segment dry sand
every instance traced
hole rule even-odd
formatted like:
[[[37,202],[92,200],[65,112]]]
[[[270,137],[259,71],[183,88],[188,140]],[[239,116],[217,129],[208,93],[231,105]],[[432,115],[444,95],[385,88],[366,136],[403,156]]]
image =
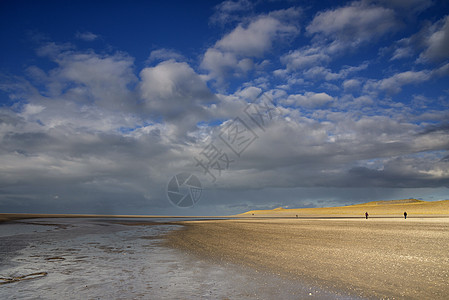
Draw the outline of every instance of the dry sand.
[[[354,295],[371,298],[447,299],[449,292],[449,218],[431,218],[387,219],[378,218],[372,219],[286,219],[220,220],[180,222],[186,226],[182,230],[172,232],[167,238],[167,242],[170,246],[182,249],[197,255],[219,261],[228,261],[276,273],[330,290],[346,290]]]

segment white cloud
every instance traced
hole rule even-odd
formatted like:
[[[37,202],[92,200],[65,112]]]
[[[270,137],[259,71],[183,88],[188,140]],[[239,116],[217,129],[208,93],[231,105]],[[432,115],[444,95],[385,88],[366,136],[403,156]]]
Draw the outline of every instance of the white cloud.
[[[359,107],[370,106],[374,103],[373,99],[368,96],[364,95],[362,96],[356,98],[355,97],[353,102],[355,107]]]
[[[96,40],[99,36],[90,32],[77,32],[75,36],[78,39],[86,41],[92,41]]]
[[[19,95],[24,104],[14,110],[0,107],[0,181],[10,194],[24,202],[30,208],[36,200],[42,205],[49,191],[59,196],[58,203],[69,209],[72,202],[77,210],[84,205],[85,210],[92,212],[89,201],[97,204],[100,198],[107,199],[107,206],[124,208],[123,199],[135,207],[144,206],[164,207],[169,203],[162,201],[164,185],[169,177],[191,163],[196,147],[188,146],[191,141],[186,132],[196,129],[195,123],[208,119],[201,117],[207,113],[202,106],[215,99],[199,76],[187,64],[169,61],[152,68],[144,68],[141,73],[140,90],[133,91],[129,86],[136,83],[137,78],[133,73],[133,60],[124,54],[100,55],[90,52],[68,51],[58,47],[52,47],[51,51],[44,51],[58,66],[48,71],[34,68],[31,72],[44,80],[35,85],[22,79],[7,90],[12,95]],[[148,112],[159,104],[165,120],[160,120],[160,113],[154,121]],[[115,93],[116,103],[112,106],[109,98],[111,92]],[[176,112],[170,110],[170,104],[173,110],[180,109],[179,115],[175,117]],[[142,92],[143,100],[138,97],[138,91]],[[145,99],[146,106],[139,105]],[[27,187],[17,189],[18,184]]]
[[[297,70],[306,68],[315,65],[330,61],[331,60],[330,56],[324,53],[321,48],[313,47],[308,47],[308,48],[297,50],[291,51],[287,54],[281,57],[281,62],[287,66],[287,70]]]
[[[45,79],[42,72],[38,72],[41,78],[45,80],[47,89],[45,93],[48,96],[64,94],[64,97],[80,103],[94,103],[101,106],[117,109],[130,109],[130,102],[125,99],[133,99],[132,93],[127,86],[136,82],[137,79],[133,71],[134,59],[123,53],[116,53],[113,55],[99,55],[91,51],[83,52],[77,52],[71,49],[70,45],[58,45],[50,43],[37,50],[40,55],[48,56],[52,61],[58,64],[58,67],[51,70]],[[37,74],[35,70],[32,74]]]
[[[307,33],[312,36],[312,44],[296,50],[292,50],[288,53],[282,56],[280,60],[286,67],[286,71],[277,70],[277,75],[284,75],[288,72],[301,70],[312,67],[316,69],[309,71],[309,75],[314,76],[318,74],[319,68],[333,60],[338,55],[347,54],[348,49],[353,50],[364,44],[369,43],[382,36],[397,30],[401,23],[396,19],[395,12],[391,9],[379,6],[369,4],[365,1],[358,1],[346,6],[324,11],[317,13],[311,22],[306,28]],[[341,77],[342,74],[337,74],[326,71],[327,75],[320,71],[320,76],[327,77],[327,80],[334,80]],[[367,64],[363,67],[366,68]]]
[[[365,1],[353,2],[349,5],[331,10],[322,11],[317,13],[311,22],[306,28],[307,33],[312,37],[311,44],[296,50],[291,50],[280,58],[281,62],[286,66],[286,70],[276,70],[276,74],[280,76],[284,76],[289,72],[309,69],[305,75],[311,78],[323,78],[327,80],[334,80],[344,78],[351,72],[360,70],[367,67],[367,62],[360,66],[358,70],[349,69],[334,73],[322,67],[340,55],[347,54],[348,50],[353,51],[362,45],[369,43],[382,36],[397,30],[401,23],[396,19],[395,12],[391,9],[379,6],[369,4]]]
[[[159,62],[168,60],[172,59],[178,61],[182,61],[186,60],[184,56],[176,51],[171,49],[167,49],[163,48],[164,49],[158,49],[151,52],[149,57],[147,61],[149,63],[151,63],[155,61],[159,61]]]
[[[420,12],[426,9],[432,5],[433,4],[433,0],[371,0],[367,2],[370,2],[376,4],[380,4],[384,6],[398,10],[404,10],[406,13],[410,11],[415,12]]]
[[[220,10],[220,11],[230,13],[238,11],[247,10],[252,7],[252,3],[250,1],[246,0],[238,0],[236,1],[228,0],[222,2],[215,7],[215,9]]]
[[[414,55],[414,50],[412,46],[410,44],[410,38],[404,38],[397,42],[397,45],[392,56],[390,60],[396,60],[410,57]]]
[[[396,31],[401,24],[397,19],[393,10],[385,7],[370,5],[363,1],[358,2],[353,2],[349,5],[331,10],[324,11],[317,13],[312,21],[306,28],[307,33],[312,36],[312,44],[292,51],[281,57],[281,62],[287,67],[287,71],[292,71],[299,70],[311,67],[319,67],[328,63],[338,55],[347,54],[347,50],[354,50],[364,44],[372,42],[376,39],[386,34]],[[328,74],[329,80],[335,76]]]
[[[426,22],[418,32],[407,38],[403,38],[396,42],[391,60],[394,60],[412,57],[417,53],[421,52],[417,60],[418,63],[439,62],[443,61],[449,57],[448,51],[445,50],[449,47],[449,16],[445,16],[445,17],[437,21],[433,24]]]
[[[420,56],[421,59],[427,60],[440,61],[449,58],[449,16],[447,16],[442,20],[441,20],[435,24],[431,27],[431,35],[427,36],[425,42],[426,48]]]
[[[148,107],[156,109],[170,110],[170,106],[177,104],[182,106],[181,109],[193,104],[209,103],[213,98],[212,94],[206,84],[187,63],[170,60],[161,63],[154,67],[144,68],[140,74],[142,81],[140,87],[143,98],[146,99]],[[173,107],[177,111],[179,108]]]
[[[304,75],[306,78],[323,80],[322,79],[329,81],[339,79],[340,77],[339,73],[334,73],[329,69],[324,68],[324,67],[317,66],[304,71]]]
[[[435,169],[439,170],[444,167],[438,161],[438,155],[429,154],[421,163],[417,163],[425,150],[432,149],[444,149],[449,143],[440,139],[448,134],[442,132],[434,136],[427,135],[415,136],[420,126],[407,122],[396,121],[393,117],[377,115],[360,117],[360,113],[333,112],[322,110],[313,110],[308,117],[294,109],[290,109],[290,115],[271,124],[253,147],[249,148],[245,155],[245,159],[233,166],[232,175],[219,179],[225,181],[223,185],[260,188],[258,187],[317,186],[338,186],[342,187],[353,186],[416,186],[419,180],[418,170]],[[372,171],[380,170],[396,157],[404,157],[415,152],[416,156],[402,160],[401,166],[414,165],[412,174],[408,168],[397,169],[394,176],[389,176],[393,170],[385,167],[386,173],[384,177]],[[437,180],[448,180],[447,174],[442,176]],[[372,161],[377,161],[375,166],[370,165]],[[365,168],[356,168],[362,164]],[[283,145],[276,148],[272,145]],[[325,119],[318,122],[318,118]]]
[[[274,75],[284,77],[290,72],[301,71],[303,78],[309,79],[331,81],[346,79],[351,74],[356,73],[367,68],[369,63],[365,62],[357,66],[343,66],[338,72],[334,72],[330,69],[319,65],[330,60],[329,56],[322,54],[302,55],[301,51],[297,50],[285,56],[281,57],[281,61],[286,65],[286,70],[276,70]]]
[[[349,49],[354,50],[364,44],[371,43],[378,38],[384,35],[398,30],[401,24],[396,18],[395,13],[392,9],[368,4],[363,0],[358,2],[353,2],[349,5],[331,10],[324,11],[317,13],[311,23],[306,27],[306,31],[313,36],[313,42],[314,48],[320,48],[319,53],[329,56],[341,55]]]
[[[332,38],[358,43],[362,41],[366,41],[379,36],[396,29],[398,22],[396,21],[394,11],[386,8],[375,6],[369,6],[365,5],[361,2],[353,2],[351,5],[323,12],[318,13],[307,28],[307,32],[312,33],[319,33]]]
[[[73,45],[69,43],[59,44],[53,42],[49,42],[36,49],[36,51],[37,55],[42,56],[46,56],[50,58],[51,59],[56,59],[58,55],[60,55],[63,53],[68,53],[69,50],[73,50],[74,46]]]
[[[214,47],[209,48],[204,55],[201,64],[201,68],[210,72],[210,78],[215,78],[220,84],[230,74],[236,75],[243,74],[254,68],[253,58],[262,58],[264,54],[272,50],[274,42],[284,42],[299,33],[299,29],[296,21],[300,13],[298,9],[292,9],[279,10],[266,15],[260,15],[253,18],[247,23],[241,23],[235,28],[215,43]]]
[[[350,90],[348,91],[354,90],[358,90],[360,88],[361,84],[361,82],[359,80],[355,79],[348,79],[350,80],[345,80],[343,83],[343,88],[346,90],[344,91]]]
[[[180,63],[171,60],[163,62],[154,67],[145,68],[140,72],[141,82],[139,87],[146,111],[151,115],[158,116],[162,116],[171,124],[176,126],[176,136],[183,135],[194,127],[197,122],[204,120],[206,111],[204,107],[216,101],[216,97],[212,94],[206,84],[196,72],[185,62]]]
[[[313,67],[307,70],[303,73],[306,78],[321,79],[323,79],[327,81],[337,80],[346,78],[349,74],[354,73],[367,68],[368,64],[364,63],[359,66],[345,66],[337,73],[332,72],[331,70],[320,66]]]
[[[43,109],[31,106],[24,109],[47,124],[54,120],[54,126],[41,126],[10,112],[15,118],[0,115],[0,133],[2,140],[0,147],[0,181],[7,184],[11,194],[24,195],[13,188],[14,184],[28,187],[31,194],[40,194],[50,186],[53,193],[59,195],[59,202],[68,204],[81,194],[89,201],[100,195],[109,199],[111,205],[119,203],[124,196],[131,205],[144,201],[144,206],[165,206],[164,189],[167,179],[181,170],[196,171],[191,159],[202,150],[203,143],[187,140],[179,135],[178,127],[191,124],[183,117],[192,117],[192,122],[202,121],[203,114],[226,120],[241,114],[247,103],[244,99],[256,97],[262,90],[251,85],[231,95],[219,95],[217,103],[205,107],[206,113],[197,110],[208,103],[206,86],[188,64],[168,61],[151,68],[145,68],[141,73],[141,89],[146,101],[162,101],[154,104],[184,109],[173,120],[156,124],[143,124],[139,117],[133,119],[131,113],[113,111],[90,105],[81,108],[66,101],[55,101],[60,95],[48,102],[54,105]],[[303,110],[278,107],[284,114],[269,126],[256,142],[245,152],[243,157],[219,178],[219,184],[225,191],[267,187],[315,187],[326,186],[351,187],[363,185],[372,186],[437,186],[448,178],[446,164],[439,163],[436,156],[420,157],[419,151],[448,148],[447,132],[441,131],[416,135],[422,128],[413,122],[399,121],[393,117],[377,115],[361,117],[359,112],[334,112],[325,108],[337,100],[326,93],[306,92],[288,97],[285,92],[274,90],[272,94],[280,93],[279,101],[286,96],[290,104],[310,109],[307,115]],[[130,126],[131,132],[115,130],[122,126]],[[211,132],[216,128],[205,125],[204,132]],[[360,97],[357,101],[366,103],[369,99]],[[203,137],[200,129],[191,133]],[[417,157],[404,157],[417,152]],[[375,168],[369,163],[377,159]],[[425,176],[427,180],[419,181],[419,176]],[[401,161],[390,157],[403,157]],[[33,106],[45,106],[34,102]],[[141,111],[138,117],[147,114]],[[147,193],[148,199],[141,199]]]
[[[380,90],[385,91],[392,94],[399,93],[404,85],[416,83],[421,83],[426,81],[430,79],[432,74],[426,70],[421,71],[408,71],[396,74],[388,78],[383,79],[378,81],[374,81],[372,80],[367,82],[364,87],[365,90]]]
[[[253,57],[254,56],[260,56],[271,49],[274,40],[278,40],[296,34],[298,31],[295,26],[283,24],[281,21],[269,16],[263,16],[253,21],[246,27],[240,25],[230,33],[224,36],[221,40],[216,43],[215,47],[220,49],[240,55]]]
[[[25,117],[26,118],[29,116],[35,115],[41,113],[45,108],[45,107],[41,105],[27,104],[26,104],[23,109],[21,113],[21,115]]]
[[[232,53],[228,52],[223,52],[217,49],[213,48],[209,48],[204,55],[200,66],[201,68],[209,71],[209,78],[215,78],[220,84],[224,84],[224,79],[230,74],[235,76],[239,76],[245,73],[248,69],[248,65],[244,61],[237,59],[236,55]]]
[[[446,63],[437,69],[433,70],[432,73],[433,75],[438,76],[449,76],[449,63]]]
[[[258,96],[261,95],[262,91],[263,90],[257,87],[251,86],[249,87],[243,88],[243,89],[236,92],[235,94],[245,99],[248,99],[248,102],[252,102],[255,101]]]
[[[307,92],[304,94],[289,95],[287,99],[283,101],[284,104],[289,105],[294,105],[298,107],[311,108],[317,108],[325,106],[333,102],[335,98],[325,93],[321,93]]]
[[[224,1],[219,4],[215,7],[215,12],[210,18],[210,22],[214,24],[218,24],[223,25],[230,22],[238,20],[243,17],[238,14],[246,12],[252,9],[253,3],[247,0],[239,0],[235,1],[229,0],[228,1]]]

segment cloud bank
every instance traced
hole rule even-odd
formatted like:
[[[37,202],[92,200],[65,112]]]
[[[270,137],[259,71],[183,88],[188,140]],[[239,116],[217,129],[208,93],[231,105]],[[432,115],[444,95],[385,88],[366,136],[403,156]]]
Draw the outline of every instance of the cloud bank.
[[[304,7],[293,7],[257,12],[257,5],[248,1],[226,1],[216,7],[209,21],[224,31],[195,57],[187,59],[182,50],[162,47],[149,52],[144,63],[138,63],[131,53],[115,50],[86,49],[74,42],[41,42],[35,50],[36,58],[46,63],[28,63],[21,74],[1,76],[0,90],[9,98],[0,108],[0,207],[2,211],[130,213],[190,213],[173,208],[166,199],[166,186],[171,177],[181,172],[196,173],[203,185],[205,197],[191,213],[220,214],[237,213],[247,209],[280,206],[311,206],[347,204],[364,200],[413,196],[433,200],[444,198],[449,186],[449,129],[449,106],[447,87],[443,87],[448,75],[448,15],[423,25],[412,36],[399,35],[405,23],[404,13],[413,16],[431,6],[430,1],[415,1],[418,9],[402,1],[356,1],[318,11],[306,18]],[[233,126],[237,117],[253,132],[254,141],[237,157],[223,141],[223,133]],[[230,157],[227,168],[215,173],[217,180],[213,182],[194,160],[213,144]],[[277,113],[261,126],[263,117],[251,103],[267,99]],[[93,33],[77,31],[76,39],[93,42],[99,37]],[[233,12],[247,12],[247,16],[233,17]]]

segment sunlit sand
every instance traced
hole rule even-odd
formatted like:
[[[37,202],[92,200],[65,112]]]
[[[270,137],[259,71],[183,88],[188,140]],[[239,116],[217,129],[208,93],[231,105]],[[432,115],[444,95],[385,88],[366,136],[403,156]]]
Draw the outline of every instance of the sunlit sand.
[[[335,295],[349,295],[366,298],[446,299],[449,292],[449,253],[447,249],[449,242],[449,201],[426,202],[413,199],[392,201],[380,201],[343,207],[321,208],[259,210],[213,220],[198,219],[193,221],[167,221],[171,224],[184,225],[181,229],[172,231],[165,237],[165,245],[179,250],[215,264],[228,264],[239,265],[254,271],[278,275],[305,285],[315,286],[324,291],[335,292]],[[163,216],[72,215],[19,214],[0,214],[0,221],[28,218],[100,218],[114,218],[118,217],[137,218],[159,218]],[[9,276],[2,279],[2,284],[29,278]],[[48,256],[45,262],[65,261],[62,256]],[[136,220],[134,225],[146,225],[146,221]],[[402,214],[405,210],[409,214],[406,220]],[[369,213],[369,220],[364,218],[365,211]]]
[[[347,206],[335,207],[313,208],[289,209],[282,208],[282,207],[271,210],[259,210],[249,211],[239,215],[240,216],[262,216],[285,217],[294,217],[321,216],[364,216],[365,212],[368,212],[371,217],[388,216],[393,216],[402,217],[404,212],[406,211],[409,217],[418,216],[432,216],[445,215],[449,216],[449,200],[429,202],[415,199],[402,199],[404,200],[381,201],[375,201],[366,203]]]
[[[215,261],[228,261],[246,265],[310,283],[332,290],[344,290],[356,296],[383,298],[445,299],[449,293],[449,253],[447,247],[449,243],[449,216],[435,217],[430,216],[447,214],[449,201],[430,203],[415,201],[398,201],[387,203],[377,202],[338,208],[321,208],[293,210],[255,211],[244,214],[255,218],[185,222],[183,231],[170,233],[167,244]],[[296,214],[301,215],[321,215],[326,218],[295,218]],[[257,216],[280,216],[287,217],[283,219],[273,218],[257,218]],[[367,209],[374,218],[366,219],[362,216]],[[405,220],[402,215],[404,210],[408,211],[409,217]],[[359,218],[344,218],[345,216],[358,214]],[[416,217],[418,212],[423,215],[427,213],[426,217]],[[339,216],[343,218],[328,218]],[[379,215],[389,216],[384,218]]]

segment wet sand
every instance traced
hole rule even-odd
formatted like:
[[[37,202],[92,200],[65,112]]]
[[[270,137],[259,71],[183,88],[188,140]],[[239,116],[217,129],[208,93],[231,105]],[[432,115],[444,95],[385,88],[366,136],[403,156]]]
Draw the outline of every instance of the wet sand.
[[[0,213],[0,223],[12,221],[16,220],[35,219],[43,219],[41,218],[50,219],[72,218],[85,219],[91,218],[114,219],[146,219],[150,221],[153,219],[199,219],[222,218],[229,218],[229,216],[213,216],[215,217],[207,216],[176,216],[154,215],[113,215],[91,214],[46,214],[24,213]]]
[[[184,228],[170,233],[167,237],[167,245],[219,262],[230,262],[252,267],[257,270],[268,271],[310,284],[314,284],[328,290],[341,290],[366,298],[446,299],[449,292],[449,218],[411,218],[406,220],[402,218],[350,219],[287,219],[219,220],[183,222]]]
[[[287,280],[283,277],[265,272],[255,272],[253,268],[232,264],[217,264],[180,250],[166,247],[162,245],[164,235],[180,226],[168,225],[164,219],[162,223],[141,222],[141,220],[123,220],[66,218],[38,219],[32,222],[16,221],[0,224],[0,299],[161,299],[237,299],[242,300],[265,299],[279,299],[292,300],[309,298],[312,294],[314,299],[339,300],[355,300],[343,294],[335,294],[311,285],[300,285],[294,280]]]

